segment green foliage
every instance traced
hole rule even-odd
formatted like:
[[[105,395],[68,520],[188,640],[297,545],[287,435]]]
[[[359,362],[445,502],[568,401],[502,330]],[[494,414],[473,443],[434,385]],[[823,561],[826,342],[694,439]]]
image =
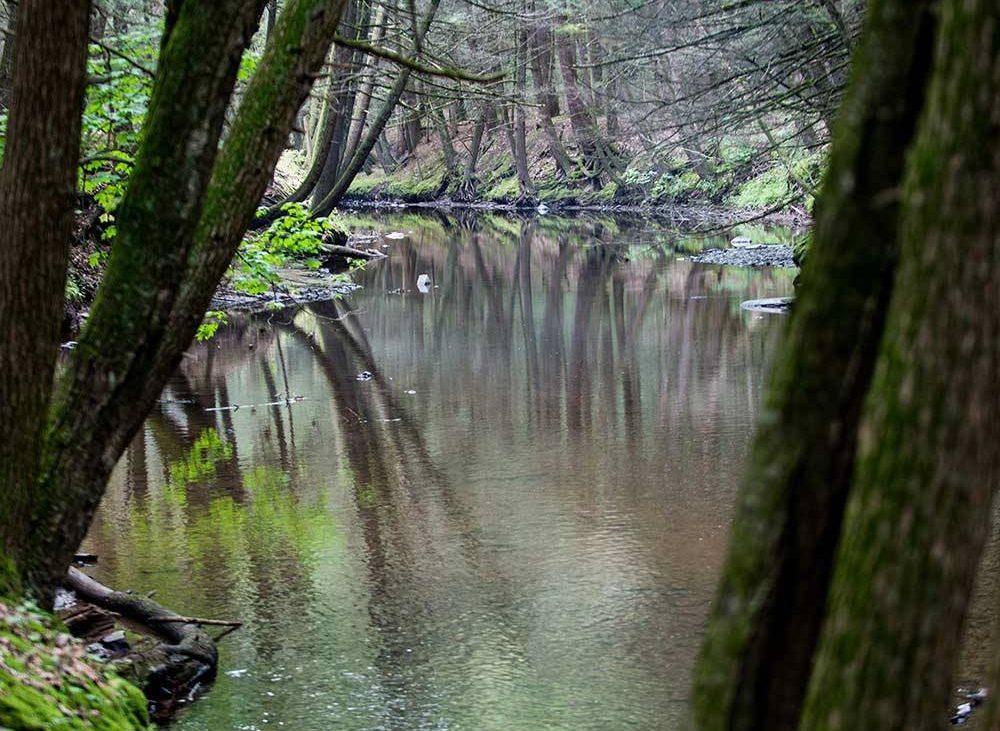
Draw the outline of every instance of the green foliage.
[[[145,697],[139,690],[87,656],[81,644],[65,633],[54,618],[26,602],[12,608],[0,603],[0,728],[31,730],[49,729],[123,731],[149,728]]]
[[[777,165],[752,178],[742,185],[731,199],[731,203],[737,207],[744,208],[765,208],[773,206],[788,199],[790,195],[788,172],[783,166]]]
[[[79,282],[77,280],[74,272],[71,267],[67,275],[64,295],[66,300],[79,303],[82,299],[82,293]]]
[[[701,178],[692,170],[685,170],[679,173],[668,173],[661,176],[651,190],[651,195],[654,199],[674,201],[689,197],[699,189]]]
[[[116,234],[114,214],[125,193],[135,154],[139,145],[152,90],[152,78],[135,67],[154,68],[159,49],[159,28],[148,29],[110,39],[106,45],[115,49],[114,54],[98,45],[91,45],[88,60],[88,76],[96,82],[88,84],[82,120],[80,186],[84,193],[90,194],[101,209],[99,219],[104,225],[102,240],[112,240]],[[91,263],[95,267],[99,262],[95,258]]]
[[[200,324],[196,333],[196,339],[202,342],[212,339],[220,326],[228,324],[228,317],[226,312],[218,310],[210,310],[205,313],[202,323]]]
[[[371,194],[377,188],[385,184],[387,180],[385,176],[374,174],[359,173],[351,183],[347,191],[347,195],[354,196],[363,196]]]
[[[0,164],[2,164],[4,153],[7,133],[8,115],[5,111],[4,113],[0,113]]]
[[[308,207],[300,203],[288,203],[281,206],[284,214],[262,233],[246,239],[242,244],[230,273],[235,288],[247,294],[259,295],[268,291],[278,280],[278,270],[294,259],[301,261],[309,268],[319,268],[321,262],[317,257],[325,240],[346,238],[347,230],[339,216],[313,217]]]
[[[414,175],[412,171],[387,176],[376,174],[358,174],[348,189],[347,194],[353,196],[369,196],[379,193],[388,197],[409,201],[424,201],[432,199],[441,193],[446,183],[446,171],[441,165],[431,169],[421,171]]]

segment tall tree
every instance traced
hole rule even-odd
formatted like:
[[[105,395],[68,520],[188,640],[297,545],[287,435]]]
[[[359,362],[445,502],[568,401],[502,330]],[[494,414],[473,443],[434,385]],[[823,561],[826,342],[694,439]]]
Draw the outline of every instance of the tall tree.
[[[55,368],[74,209],[86,67],[90,0],[77,0],[57,5],[41,0],[22,0],[18,9],[12,83],[12,106],[5,154],[0,174],[0,377],[0,400],[5,416],[0,422],[0,497],[4,527],[0,537],[0,592],[6,584],[19,589],[18,566],[29,541],[28,528],[41,454],[41,445]]]
[[[738,506],[729,554],[696,673],[694,715],[699,729],[936,728],[947,701],[960,632],[998,472],[991,445],[998,431],[997,379],[998,203],[1000,109],[1000,13],[992,2],[942,1],[938,34],[936,3],[874,1],[834,140],[830,169],[819,205],[814,257],[806,263],[801,293],[769,395]]]
[[[260,17],[264,0],[226,0],[216,3],[186,3],[170,5],[147,124],[126,196],[118,211],[118,230],[105,276],[78,344],[54,391],[41,447],[37,433],[23,443],[26,452],[40,455],[40,469],[29,463],[12,488],[3,491],[7,500],[23,500],[31,515],[2,512],[0,522],[7,571],[0,594],[26,588],[46,602],[86,531],[113,466],[180,360],[269,180],[288,131],[331,42],[342,7],[342,0],[291,0],[284,8],[221,149],[218,143],[241,57]],[[26,323],[6,317],[0,328],[21,350],[4,350],[12,359],[31,352],[22,346]],[[44,393],[52,373],[25,373],[19,388]],[[21,40],[29,49],[51,30],[52,22],[34,24]],[[24,137],[11,136],[8,162],[31,152]],[[4,282],[23,282],[30,272],[23,260],[5,274]],[[2,394],[5,409],[19,397],[7,391]],[[23,184],[14,180],[7,187],[20,197]],[[53,360],[59,345],[51,341],[44,346]],[[72,216],[72,198],[62,195],[62,205]],[[54,58],[65,58],[66,46],[54,50]],[[30,430],[33,424],[18,422],[18,427]]]

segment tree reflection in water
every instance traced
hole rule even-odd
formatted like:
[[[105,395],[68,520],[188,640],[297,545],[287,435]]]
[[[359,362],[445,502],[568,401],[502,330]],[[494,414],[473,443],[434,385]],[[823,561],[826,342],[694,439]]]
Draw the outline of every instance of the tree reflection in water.
[[[210,343],[194,346],[117,470],[86,546],[101,556],[100,577],[122,588],[156,589],[161,600],[193,614],[239,616],[247,626],[224,642],[223,666],[248,669],[240,678],[224,676],[179,723],[184,728],[228,728],[267,721],[304,729],[420,728],[539,729],[673,728],[680,717],[698,635],[719,565],[737,474],[779,321],[739,311],[741,299],[787,294],[791,272],[750,272],[693,265],[683,248],[702,244],[646,222],[482,217],[398,217],[376,224],[414,232],[392,246],[391,258],[358,274],[364,288],[346,301],[313,304],[280,313],[239,316]],[[306,400],[274,404],[278,395],[302,394]],[[415,287],[420,274],[433,282],[427,294]]]

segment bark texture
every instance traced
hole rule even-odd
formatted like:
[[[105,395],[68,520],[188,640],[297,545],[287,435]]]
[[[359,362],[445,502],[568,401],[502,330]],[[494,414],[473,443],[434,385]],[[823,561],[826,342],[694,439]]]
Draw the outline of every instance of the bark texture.
[[[737,507],[726,563],[695,672],[693,714],[698,729],[790,730],[797,727],[824,609],[840,527],[854,465],[859,420],[882,334],[897,252],[898,198],[905,158],[921,110],[933,55],[934,1],[879,0],[870,4],[866,29],[835,137],[828,174],[817,207],[815,244],[802,275],[802,285],[770,383]]]
[[[955,665],[976,568],[987,537],[1000,460],[996,446],[1000,414],[1000,112],[1000,9],[992,0],[944,0],[935,71],[917,141],[909,157],[901,223],[901,259],[878,365],[866,406],[855,479],[845,520],[825,625],[801,728],[900,731],[938,730],[953,691]]]
[[[18,590],[17,570],[28,542],[28,524],[41,457],[40,445],[53,382],[72,229],[84,91],[90,1],[75,0],[57,5],[43,0],[22,0],[18,9],[12,84],[12,102],[5,159],[0,174],[0,381],[0,402],[5,408],[0,424],[0,595]]]

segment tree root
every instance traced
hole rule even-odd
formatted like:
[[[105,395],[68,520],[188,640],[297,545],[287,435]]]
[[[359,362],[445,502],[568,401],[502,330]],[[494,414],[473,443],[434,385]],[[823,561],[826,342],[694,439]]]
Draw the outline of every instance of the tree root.
[[[214,640],[200,625],[222,625],[234,629],[241,623],[181,616],[146,597],[112,590],[75,568],[70,568],[64,582],[65,588],[73,591],[78,600],[115,615],[138,631],[159,640],[151,648],[132,649],[124,660],[117,662],[119,672],[142,688],[150,702],[150,714],[157,720],[168,720],[179,705],[190,701],[201,688],[215,677],[218,664],[218,651]]]

